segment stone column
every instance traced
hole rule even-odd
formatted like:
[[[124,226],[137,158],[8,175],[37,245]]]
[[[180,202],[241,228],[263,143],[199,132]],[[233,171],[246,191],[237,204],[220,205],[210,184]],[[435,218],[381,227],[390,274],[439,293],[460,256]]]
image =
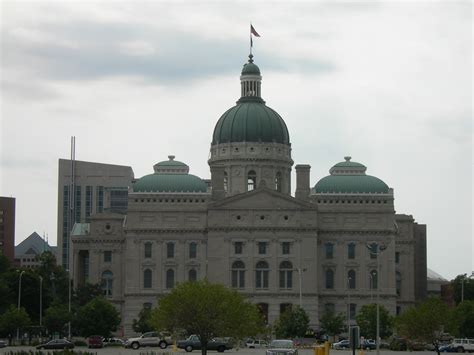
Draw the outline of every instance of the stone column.
[[[212,166],[211,169],[211,180],[212,194],[212,198],[215,200],[219,200],[225,198],[224,181],[224,171],[225,171],[223,166]]]

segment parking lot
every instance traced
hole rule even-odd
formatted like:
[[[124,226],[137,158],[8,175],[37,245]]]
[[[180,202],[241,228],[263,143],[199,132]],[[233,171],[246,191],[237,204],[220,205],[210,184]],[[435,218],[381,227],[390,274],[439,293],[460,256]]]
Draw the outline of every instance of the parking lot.
[[[76,347],[75,350],[82,351],[89,351],[98,355],[165,355],[182,354],[180,355],[188,354],[183,350],[178,350],[174,352],[169,348],[165,350],[162,350],[158,348],[141,348],[137,350],[129,349],[125,349],[120,347],[116,347],[97,349],[89,349],[85,347]],[[243,348],[239,349],[232,349],[224,352],[225,354],[242,355],[265,355],[265,349],[248,349]],[[381,355],[434,355],[436,352],[428,351],[408,352],[404,351],[400,352],[387,350],[380,350]],[[35,347],[24,346],[22,347],[8,347],[0,349],[0,354],[6,354],[11,351],[20,350],[27,350],[25,351],[35,350]],[[330,350],[330,354],[337,355],[351,355],[353,351],[345,350]],[[311,349],[299,349],[299,355],[314,355],[314,351]],[[191,354],[200,355],[201,351],[196,350],[190,353]],[[364,354],[370,354],[375,355],[375,351],[364,351]],[[215,351],[208,351],[208,354],[219,354]],[[360,355],[358,350],[355,355]],[[48,350],[51,352],[54,350]]]

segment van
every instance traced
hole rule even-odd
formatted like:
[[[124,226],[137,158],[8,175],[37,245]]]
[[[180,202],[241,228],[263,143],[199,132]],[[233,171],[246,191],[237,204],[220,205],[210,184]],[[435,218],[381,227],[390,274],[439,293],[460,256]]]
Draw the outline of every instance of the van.
[[[453,349],[457,352],[474,352],[474,339],[470,339],[464,338],[466,339],[454,339],[451,345]]]
[[[98,335],[92,335],[88,337],[88,348],[102,348],[104,347],[103,338],[102,336]]]

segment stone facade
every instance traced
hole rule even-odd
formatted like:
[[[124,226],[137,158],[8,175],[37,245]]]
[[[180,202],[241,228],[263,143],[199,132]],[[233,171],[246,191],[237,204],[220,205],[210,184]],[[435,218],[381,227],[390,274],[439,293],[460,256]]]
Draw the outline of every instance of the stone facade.
[[[101,283],[105,295],[121,310],[124,336],[133,334],[132,323],[143,307],[157,306],[161,297],[169,293],[176,283],[206,278],[210,281],[234,288],[257,304],[270,325],[289,305],[301,305],[309,315],[312,328],[318,329],[320,314],[329,309],[347,314],[350,323],[355,323],[355,315],[362,305],[379,301],[394,315],[426,296],[426,227],[416,223],[412,216],[395,214],[393,189],[377,178],[365,175],[366,166],[350,161],[350,157],[331,168],[330,175],[311,187],[310,165],[296,165],[296,197],[291,196],[291,171],[293,163],[288,133],[282,119],[261,100],[260,72],[251,57],[241,75],[242,95],[236,106],[223,115],[216,126],[208,162],[211,170],[210,187],[198,183],[186,164],[174,160],[174,156],[154,166],[154,173],[137,180],[128,190],[128,207],[125,215],[105,211],[91,215],[89,223],[77,224],[72,234],[74,282],[77,287],[85,282]],[[268,130],[275,132],[273,139],[268,139]]]

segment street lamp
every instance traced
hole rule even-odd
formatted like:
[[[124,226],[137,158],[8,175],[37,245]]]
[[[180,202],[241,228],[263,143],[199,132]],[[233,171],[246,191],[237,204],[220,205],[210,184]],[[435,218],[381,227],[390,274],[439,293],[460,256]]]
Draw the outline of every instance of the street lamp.
[[[40,333],[40,338],[42,338],[42,287],[43,277],[41,276],[39,276],[40,284],[40,299],[39,297],[40,303],[39,317]]]
[[[350,284],[352,279],[349,275],[347,279],[348,297],[348,318],[347,323],[349,336],[350,338],[350,333],[351,315],[351,311],[350,294]]]
[[[306,268],[297,268],[296,271],[298,272],[299,280],[299,305],[301,309],[302,307],[302,273],[306,271]]]
[[[20,272],[19,279],[18,299],[18,311],[20,311],[21,301],[21,284],[22,276],[25,272],[24,270]],[[17,340],[19,340],[19,327],[17,327]]]
[[[382,251],[386,249],[386,245],[380,245],[376,243],[366,245],[370,252],[376,256],[376,263],[377,267],[376,282],[377,289],[376,298],[376,355],[380,355],[380,312],[379,308],[380,286],[380,266],[379,257]],[[374,285],[374,281],[372,278],[372,285]]]

